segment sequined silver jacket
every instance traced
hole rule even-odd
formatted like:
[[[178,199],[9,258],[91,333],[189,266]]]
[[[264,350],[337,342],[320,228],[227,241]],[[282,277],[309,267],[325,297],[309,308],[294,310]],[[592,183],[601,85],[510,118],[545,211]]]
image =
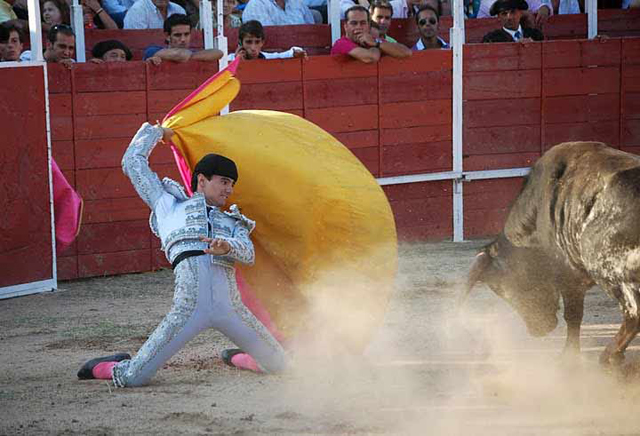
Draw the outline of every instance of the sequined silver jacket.
[[[180,184],[173,180],[165,178],[161,181],[149,166],[149,156],[164,134],[160,127],[144,123],[132,140],[122,159],[123,171],[129,178],[140,197],[151,208],[150,225],[152,232],[161,239],[163,250],[170,263],[182,252],[192,250],[204,250],[208,244],[200,240],[201,237],[217,238],[227,241],[231,248],[228,254],[223,256],[211,256],[212,262],[229,268],[233,267],[234,261],[250,264],[254,263],[254,248],[249,235],[255,227],[255,222],[241,214],[236,205],[232,205],[229,211],[222,211],[216,207],[210,208],[208,214],[204,196],[198,192],[189,198]]]

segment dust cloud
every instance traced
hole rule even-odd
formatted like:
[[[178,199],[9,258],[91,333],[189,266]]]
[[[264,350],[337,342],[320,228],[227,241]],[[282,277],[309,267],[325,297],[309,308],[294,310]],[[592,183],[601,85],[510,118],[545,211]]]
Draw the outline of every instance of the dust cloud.
[[[319,419],[335,420],[337,433],[429,434],[434,435],[556,434],[569,435],[596,434],[636,434],[640,432],[640,418],[635,410],[640,396],[640,384],[634,383],[623,372],[604,369],[596,362],[600,346],[590,347],[592,352],[573,357],[561,355],[565,332],[561,326],[550,337],[538,339],[528,337],[523,323],[513,311],[487,288],[481,286],[462,309],[455,305],[477,245],[472,243],[454,266],[448,257],[427,256],[420,250],[404,249],[391,305],[382,325],[375,329],[371,345],[365,350],[364,357],[341,342],[341,338],[360,338],[371,326],[371,320],[361,315],[375,310],[377,291],[372,283],[355,290],[362,278],[349,278],[334,270],[331,280],[322,280],[307,294],[320,296],[313,301],[307,323],[311,334],[291,343],[291,372],[277,396],[301,413]],[[597,324],[586,329],[591,339],[596,339]],[[616,317],[614,308],[599,316]]]

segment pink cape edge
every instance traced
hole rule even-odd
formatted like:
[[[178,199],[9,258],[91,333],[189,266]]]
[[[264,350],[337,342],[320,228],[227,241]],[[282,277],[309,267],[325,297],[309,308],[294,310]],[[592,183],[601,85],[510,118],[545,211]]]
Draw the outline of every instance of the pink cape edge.
[[[56,249],[56,253],[60,254],[73,243],[79,231],[81,223],[83,202],[81,197],[71,186],[66,179],[53,158],[51,158],[52,183],[54,210]]]

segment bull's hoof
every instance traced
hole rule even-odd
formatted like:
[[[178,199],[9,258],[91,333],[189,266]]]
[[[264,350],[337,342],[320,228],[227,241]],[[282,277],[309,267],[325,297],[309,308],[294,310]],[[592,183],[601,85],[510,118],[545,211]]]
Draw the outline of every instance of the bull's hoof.
[[[611,353],[606,350],[601,354],[599,359],[599,363],[604,366],[616,367],[620,367],[624,363],[625,359],[624,353],[620,352]]]
[[[565,367],[574,367],[578,365],[582,362],[580,352],[572,348],[565,348],[558,358],[560,366]]]

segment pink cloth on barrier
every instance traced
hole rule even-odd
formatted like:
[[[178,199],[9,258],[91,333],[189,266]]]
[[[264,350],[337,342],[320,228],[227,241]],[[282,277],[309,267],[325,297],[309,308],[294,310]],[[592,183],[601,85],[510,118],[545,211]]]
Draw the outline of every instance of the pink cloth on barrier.
[[[71,245],[78,233],[81,224],[82,208],[82,199],[68,182],[62,173],[54,159],[52,157],[51,161],[55,225],[56,245],[56,253],[59,254]]]

